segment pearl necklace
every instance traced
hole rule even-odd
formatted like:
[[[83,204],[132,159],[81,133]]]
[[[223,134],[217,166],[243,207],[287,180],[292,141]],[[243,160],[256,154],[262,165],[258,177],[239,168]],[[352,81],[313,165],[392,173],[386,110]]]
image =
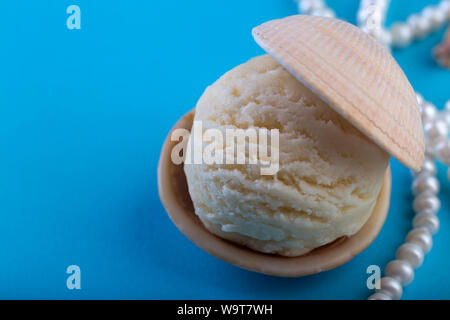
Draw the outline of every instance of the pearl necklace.
[[[415,215],[412,223],[413,227],[406,237],[405,243],[400,246],[396,252],[396,259],[388,263],[384,271],[385,276],[380,279],[375,293],[370,296],[368,300],[385,300],[400,299],[404,287],[410,284],[414,278],[414,270],[422,265],[425,256],[432,248],[432,237],[439,229],[440,224],[437,215],[441,205],[438,195],[440,184],[436,177],[437,171],[435,160],[439,161],[445,165],[450,166],[450,140],[448,136],[450,129],[450,99],[446,104],[445,109],[439,113],[436,107],[417,93],[417,99],[420,109],[425,136],[426,152],[424,167],[419,172],[412,172],[413,179],[412,190],[414,197],[413,207]],[[428,6],[420,13],[411,15],[406,22],[394,23],[390,29],[383,27],[390,0],[361,0],[357,16],[358,25],[362,30],[375,38],[388,48],[393,47],[405,47],[413,41],[418,40],[443,26],[450,18],[450,0],[442,0],[437,6]],[[323,0],[297,0],[300,12],[316,16],[335,17],[335,12],[327,6]],[[450,168],[447,173],[450,181]]]

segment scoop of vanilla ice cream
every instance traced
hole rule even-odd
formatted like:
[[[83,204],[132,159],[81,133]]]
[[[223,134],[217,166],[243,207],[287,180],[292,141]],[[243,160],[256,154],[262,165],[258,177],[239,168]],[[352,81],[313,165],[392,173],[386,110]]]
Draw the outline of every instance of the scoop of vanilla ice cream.
[[[184,168],[190,193],[196,213],[208,230],[221,237],[262,252],[290,256],[298,256],[341,237],[355,234],[369,218],[382,185],[389,159],[388,155],[295,78],[271,57],[266,55],[251,60],[229,71],[206,90],[197,104],[194,121],[202,121],[203,129],[215,128],[221,130],[228,128],[262,128],[279,130],[279,171],[272,175],[261,175],[260,165],[244,164],[185,164]]]

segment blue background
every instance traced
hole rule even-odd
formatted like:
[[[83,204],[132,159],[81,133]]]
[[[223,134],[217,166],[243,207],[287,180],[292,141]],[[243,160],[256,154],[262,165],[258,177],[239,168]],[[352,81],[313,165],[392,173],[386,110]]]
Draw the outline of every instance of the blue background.
[[[81,298],[298,299],[365,299],[370,293],[366,286],[366,267],[374,263],[383,267],[390,261],[410,228],[412,218],[409,170],[393,160],[393,184],[392,203],[387,221],[378,238],[368,249],[348,263],[331,271],[303,278],[287,279],[266,276],[239,269],[210,256],[189,242],[172,224],[160,203],[157,192],[156,169],[160,149],[167,133],[179,117],[194,106],[205,88],[229,69],[263,52],[254,42],[250,32],[253,27],[268,20],[298,13],[293,0],[109,1],[16,0],[0,3],[0,298],[48,298],[77,299]],[[443,207],[440,213],[441,231],[434,237],[435,245],[403,296],[407,299],[428,298],[450,298],[450,231],[450,188],[444,168],[440,167]],[[450,96],[450,72],[438,67],[431,57],[431,50],[443,37],[443,29],[426,39],[394,54],[415,88],[440,108]],[[388,23],[401,19],[435,1],[394,0],[389,11]],[[329,0],[339,16],[354,23],[359,0]],[[71,4],[80,5],[82,13],[82,30],[66,29],[66,7]],[[80,265],[82,274],[82,290],[66,289],[66,267],[72,264]]]

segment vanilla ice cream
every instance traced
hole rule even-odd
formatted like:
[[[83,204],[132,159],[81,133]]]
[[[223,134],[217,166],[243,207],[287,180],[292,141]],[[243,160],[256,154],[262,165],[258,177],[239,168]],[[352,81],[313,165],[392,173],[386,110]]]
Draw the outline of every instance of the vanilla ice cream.
[[[297,256],[331,242],[340,237],[353,235],[364,225],[371,213],[382,185],[390,156],[367,138],[269,56],[265,55],[251,60],[229,71],[206,90],[196,106],[195,121],[201,121],[204,129],[215,128],[221,130],[228,128],[248,129],[253,128],[279,129],[279,169],[274,175],[261,175],[259,165],[245,164],[185,164],[184,168],[190,193],[196,213],[208,230],[221,237],[262,252],[290,256]]]

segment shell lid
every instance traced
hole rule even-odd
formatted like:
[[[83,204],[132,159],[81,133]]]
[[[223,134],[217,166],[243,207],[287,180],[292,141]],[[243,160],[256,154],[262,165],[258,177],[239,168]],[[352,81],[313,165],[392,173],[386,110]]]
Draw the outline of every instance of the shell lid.
[[[381,44],[353,25],[337,19],[300,15],[296,15],[282,19],[269,21],[253,29],[253,35],[256,42],[300,81],[318,95],[334,109],[383,149],[411,169],[419,170],[424,162],[424,137],[419,109],[415,93],[404,73],[392,56]]]

